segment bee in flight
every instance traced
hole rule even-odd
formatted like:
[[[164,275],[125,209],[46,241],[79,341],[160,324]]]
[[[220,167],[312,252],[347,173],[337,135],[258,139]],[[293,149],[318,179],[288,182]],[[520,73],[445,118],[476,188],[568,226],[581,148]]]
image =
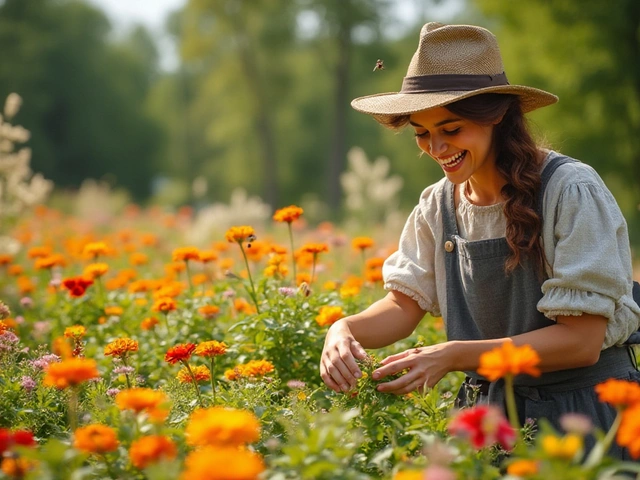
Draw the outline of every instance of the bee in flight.
[[[383,60],[379,59],[376,62],[375,66],[373,70],[375,72],[376,70],[380,70],[384,69],[384,65]]]

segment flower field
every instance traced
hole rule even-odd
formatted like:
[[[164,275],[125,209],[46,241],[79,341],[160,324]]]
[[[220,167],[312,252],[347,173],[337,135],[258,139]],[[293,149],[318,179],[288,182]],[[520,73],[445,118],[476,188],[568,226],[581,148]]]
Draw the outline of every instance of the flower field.
[[[543,422],[521,426],[494,407],[478,406],[457,412],[453,404],[462,374],[449,374],[436,389],[398,396],[379,393],[370,374],[385,355],[444,340],[442,319],[427,316],[412,336],[388,348],[371,352],[356,390],[337,394],[323,385],[318,370],[325,332],[334,321],[361,310],[382,295],[381,265],[393,248],[395,239],[349,235],[333,224],[306,225],[301,207],[280,208],[265,227],[233,226],[202,245],[187,245],[182,235],[195,217],[188,208],[172,213],[130,206],[107,227],[42,207],[18,221],[9,234],[21,244],[16,254],[0,254],[0,450],[2,457],[0,478],[59,479],[310,479],[613,478],[621,469],[640,473],[638,464],[614,462],[605,453],[614,440],[640,458],[640,386],[612,380],[597,387],[601,399],[619,408],[619,421],[610,432],[596,432],[597,447],[585,453],[584,438],[592,429],[588,421],[578,415],[568,418],[559,433]],[[507,380],[518,373],[536,374],[537,353],[508,346],[486,354],[483,375]]]

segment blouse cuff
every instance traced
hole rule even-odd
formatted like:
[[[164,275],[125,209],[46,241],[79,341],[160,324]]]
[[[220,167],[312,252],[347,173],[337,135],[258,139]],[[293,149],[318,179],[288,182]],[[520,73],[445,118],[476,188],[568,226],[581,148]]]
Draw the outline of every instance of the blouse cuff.
[[[420,296],[417,292],[398,283],[391,281],[387,281],[384,285],[384,289],[388,291],[390,290],[397,291],[409,297],[418,303],[419,307],[426,312],[430,313],[434,316],[440,316],[439,309],[435,306],[433,302]]]
[[[595,292],[564,288],[560,287],[552,287],[546,291],[543,297],[538,303],[537,309],[541,312],[548,318],[555,321],[557,316],[581,316],[583,313],[603,316],[610,320],[614,317],[615,307],[616,309],[615,301],[610,297]]]

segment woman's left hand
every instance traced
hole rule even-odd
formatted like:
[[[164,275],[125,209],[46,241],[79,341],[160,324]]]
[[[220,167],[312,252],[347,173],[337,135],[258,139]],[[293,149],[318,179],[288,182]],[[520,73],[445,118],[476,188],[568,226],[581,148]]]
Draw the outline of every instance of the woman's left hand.
[[[449,358],[451,344],[446,342],[430,346],[414,348],[388,357],[381,361],[382,366],[373,372],[373,380],[379,380],[406,370],[407,372],[398,378],[378,385],[378,391],[401,395],[427,387],[431,388],[437,384],[443,376],[452,371]]]

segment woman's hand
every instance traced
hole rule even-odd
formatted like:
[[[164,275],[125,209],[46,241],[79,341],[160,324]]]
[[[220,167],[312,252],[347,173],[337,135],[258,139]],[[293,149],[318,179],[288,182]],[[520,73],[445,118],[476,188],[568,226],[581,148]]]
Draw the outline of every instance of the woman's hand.
[[[333,390],[337,392],[347,392],[356,385],[357,379],[363,376],[355,360],[367,358],[367,354],[362,346],[356,340],[345,321],[347,319],[342,319],[332,325],[329,329],[327,333],[321,358],[320,369],[321,376],[326,385]]]
[[[398,378],[378,385],[377,389],[382,392],[386,392],[401,395],[426,387],[433,387],[448,373],[454,370],[450,362],[451,344],[447,342],[431,346],[415,348],[388,357],[381,361],[383,366],[373,372],[373,379],[378,380],[407,370],[407,372]]]

